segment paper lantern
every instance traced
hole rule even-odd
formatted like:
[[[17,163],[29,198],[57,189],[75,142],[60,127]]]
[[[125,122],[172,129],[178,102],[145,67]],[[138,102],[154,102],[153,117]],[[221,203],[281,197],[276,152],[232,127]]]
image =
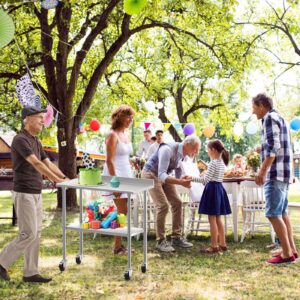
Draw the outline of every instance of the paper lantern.
[[[100,123],[97,119],[93,119],[93,121],[92,119],[89,126],[92,131],[98,131],[100,128]]]
[[[156,105],[157,109],[162,109],[164,105],[163,104],[162,102],[158,102]]]
[[[210,125],[204,129],[203,132],[203,133],[206,138],[210,138],[214,135],[215,131],[215,127],[212,125]]]
[[[15,27],[12,19],[9,15],[2,10],[0,10],[0,48],[2,48],[8,44],[9,44],[12,39],[13,39],[15,31]]]
[[[124,0],[124,9],[125,11],[128,15],[139,14],[142,10],[146,4],[147,2],[147,0]]]
[[[257,130],[258,132],[258,127],[256,123],[252,122],[249,122],[246,127],[246,132],[251,135],[256,134]]]
[[[155,103],[152,101],[148,101],[144,103],[145,108],[150,112],[151,112],[155,111]]]
[[[53,118],[54,110],[53,112],[53,107],[50,105],[48,105],[46,109],[47,109],[47,111],[44,115],[44,125],[45,127],[49,127],[52,122]]]
[[[233,131],[236,136],[241,136],[243,134],[244,130],[242,123],[238,122],[236,122],[233,128]]]
[[[183,131],[186,136],[191,135],[195,132],[195,127],[193,123],[188,123],[184,126]]]
[[[295,117],[295,119],[294,117],[290,123],[290,127],[291,129],[296,131],[300,130],[300,117]]]

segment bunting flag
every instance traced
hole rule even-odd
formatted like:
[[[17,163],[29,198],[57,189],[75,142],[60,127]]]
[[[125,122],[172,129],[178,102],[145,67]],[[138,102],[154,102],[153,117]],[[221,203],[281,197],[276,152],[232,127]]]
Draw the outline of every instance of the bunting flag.
[[[150,127],[151,123],[152,122],[144,122],[144,127],[146,131],[149,127]]]
[[[176,130],[181,130],[182,128],[181,123],[174,123],[173,126],[174,126]]]
[[[167,130],[168,130],[171,125],[171,123],[164,123],[164,129]]]

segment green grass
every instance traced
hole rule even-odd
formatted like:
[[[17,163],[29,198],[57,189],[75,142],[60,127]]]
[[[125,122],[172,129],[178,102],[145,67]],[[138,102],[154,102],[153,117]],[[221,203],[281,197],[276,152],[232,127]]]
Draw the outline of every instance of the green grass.
[[[58,265],[62,258],[61,227],[61,212],[55,210],[56,202],[56,194],[43,194],[45,212],[40,253],[40,264],[41,274],[53,276],[53,282],[43,285],[22,283],[22,276],[23,258],[18,259],[15,264],[10,267],[9,272],[12,280],[9,284],[0,280],[0,299],[120,299],[124,300],[159,299],[270,299],[300,299],[299,281],[300,263],[283,266],[270,266],[263,263],[270,255],[266,247],[270,242],[270,235],[256,234],[254,239],[247,237],[244,243],[234,243],[232,234],[228,235],[229,252],[224,254],[206,255],[199,254],[199,249],[209,244],[209,234],[191,237],[194,247],[188,250],[180,250],[170,254],[162,254],[154,251],[155,239],[153,234],[149,235],[148,244],[148,269],[146,274],[140,273],[140,266],[143,259],[142,246],[142,241],[133,240],[134,253],[132,258],[133,276],[131,280],[126,282],[123,278],[123,274],[127,266],[127,257],[111,255],[112,238],[98,235],[94,241],[91,234],[84,235],[84,258],[80,265],[75,264],[75,257],[79,251],[79,234],[73,231],[67,231],[67,269],[62,273],[58,270]],[[9,243],[17,233],[17,228],[12,227],[9,222],[1,220],[0,229],[0,250]],[[0,193],[1,212],[11,212],[11,202],[9,194]],[[68,222],[78,217],[77,212],[68,212]],[[300,246],[300,235],[295,238],[298,246]],[[299,223],[299,214],[297,218]]]

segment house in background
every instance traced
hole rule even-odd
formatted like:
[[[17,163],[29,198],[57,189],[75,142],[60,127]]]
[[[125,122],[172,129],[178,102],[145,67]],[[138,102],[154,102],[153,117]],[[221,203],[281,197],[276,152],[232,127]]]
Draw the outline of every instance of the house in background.
[[[11,144],[13,139],[16,134],[15,132],[9,132],[5,133],[0,133],[0,168],[10,169],[12,168],[11,151]]]

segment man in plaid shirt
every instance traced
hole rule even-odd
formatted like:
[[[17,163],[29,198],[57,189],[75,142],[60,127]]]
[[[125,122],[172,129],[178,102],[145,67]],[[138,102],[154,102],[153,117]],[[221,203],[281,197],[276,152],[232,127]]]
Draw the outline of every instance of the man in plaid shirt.
[[[264,189],[266,200],[266,216],[270,221],[280,241],[282,248],[282,252],[277,253],[270,259],[265,262],[272,264],[293,263],[298,257],[298,253],[296,249],[293,237],[291,224],[287,213],[288,203],[288,191],[289,185],[292,181],[292,157],[293,157],[290,133],[287,125],[285,121],[276,110],[273,109],[273,100],[264,94],[258,94],[252,101],[253,114],[257,115],[257,118],[262,120],[261,149],[261,154],[262,164],[259,172],[254,181],[259,185],[264,185]]]

